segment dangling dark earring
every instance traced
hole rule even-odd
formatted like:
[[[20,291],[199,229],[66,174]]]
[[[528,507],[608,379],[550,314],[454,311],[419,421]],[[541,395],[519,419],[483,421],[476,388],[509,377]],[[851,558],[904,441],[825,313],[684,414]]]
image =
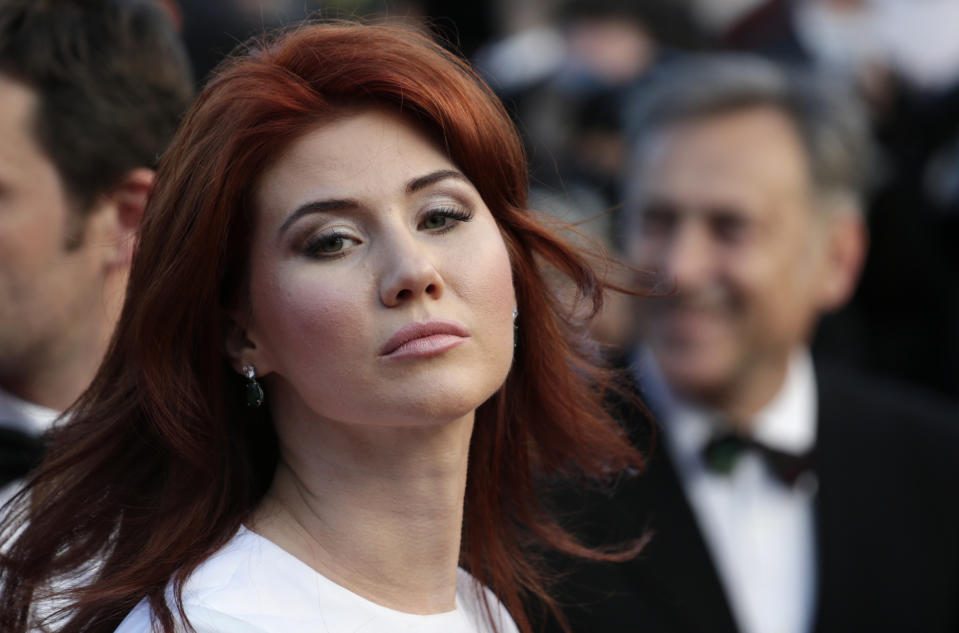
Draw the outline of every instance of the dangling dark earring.
[[[246,405],[251,408],[256,408],[262,405],[264,398],[264,393],[260,385],[256,380],[256,371],[254,365],[244,365],[242,369],[244,375],[248,380],[244,388],[245,400]]]
[[[513,318],[514,336],[514,348],[516,348],[518,344],[518,326],[517,322],[518,312],[518,308],[514,307],[513,313],[512,314]]]

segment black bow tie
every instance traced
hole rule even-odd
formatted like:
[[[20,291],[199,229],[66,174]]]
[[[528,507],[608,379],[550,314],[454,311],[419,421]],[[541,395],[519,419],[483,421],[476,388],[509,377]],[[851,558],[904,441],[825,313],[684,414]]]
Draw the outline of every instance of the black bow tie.
[[[33,436],[22,431],[0,426],[0,487],[25,476],[41,461],[44,451],[44,443],[42,437]]]
[[[802,474],[812,470],[812,458],[811,451],[801,455],[797,455],[771,448],[751,438],[732,432],[725,432],[714,436],[703,449],[702,456],[707,468],[718,474],[729,474],[744,451],[752,451],[762,457],[772,474],[788,487],[793,487]]]

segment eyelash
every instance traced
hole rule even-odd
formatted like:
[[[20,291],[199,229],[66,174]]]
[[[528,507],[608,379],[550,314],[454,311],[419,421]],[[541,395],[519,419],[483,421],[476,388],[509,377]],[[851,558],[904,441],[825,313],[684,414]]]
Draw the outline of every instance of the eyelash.
[[[306,255],[320,259],[335,259],[345,255],[345,249],[333,253],[323,254],[319,251],[324,245],[335,239],[356,241],[350,234],[340,231],[334,231],[327,233],[319,234],[308,240],[303,249]],[[420,224],[421,227],[428,220],[439,217],[443,217],[455,220],[459,222],[470,222],[473,218],[473,211],[451,207],[443,207],[430,210]],[[454,223],[429,231],[435,234],[444,234],[455,228],[458,224]]]
[[[473,212],[470,210],[451,207],[442,207],[431,210],[420,224],[424,224],[428,220],[438,217],[444,217],[462,222],[470,222],[473,218]],[[432,230],[433,234],[443,234],[455,228],[457,224],[453,223],[438,229]]]

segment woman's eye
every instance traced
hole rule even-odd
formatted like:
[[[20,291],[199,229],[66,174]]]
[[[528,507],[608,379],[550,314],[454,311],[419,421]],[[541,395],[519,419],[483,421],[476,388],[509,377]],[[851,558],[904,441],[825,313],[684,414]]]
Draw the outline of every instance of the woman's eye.
[[[452,229],[460,222],[467,222],[471,220],[473,216],[472,211],[454,208],[439,208],[431,211],[423,220],[420,224],[420,228],[430,231],[442,233]]]
[[[330,233],[317,236],[308,241],[304,249],[307,255],[315,257],[331,257],[339,255],[352,245],[358,243],[356,240],[342,233]]]
[[[445,215],[430,215],[423,223],[423,227],[427,229],[437,229],[442,228],[447,225],[448,219]]]

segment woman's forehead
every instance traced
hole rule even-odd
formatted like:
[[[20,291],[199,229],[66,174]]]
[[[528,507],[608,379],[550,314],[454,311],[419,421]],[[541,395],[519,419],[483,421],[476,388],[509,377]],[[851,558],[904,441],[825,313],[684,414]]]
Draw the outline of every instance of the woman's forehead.
[[[354,198],[404,190],[412,180],[438,170],[458,170],[446,154],[427,136],[401,116],[384,109],[367,109],[347,117],[339,117],[333,121],[311,128],[285,148],[263,173],[256,186],[255,197],[258,207],[265,211],[290,208],[304,202],[303,196],[318,199]]]

